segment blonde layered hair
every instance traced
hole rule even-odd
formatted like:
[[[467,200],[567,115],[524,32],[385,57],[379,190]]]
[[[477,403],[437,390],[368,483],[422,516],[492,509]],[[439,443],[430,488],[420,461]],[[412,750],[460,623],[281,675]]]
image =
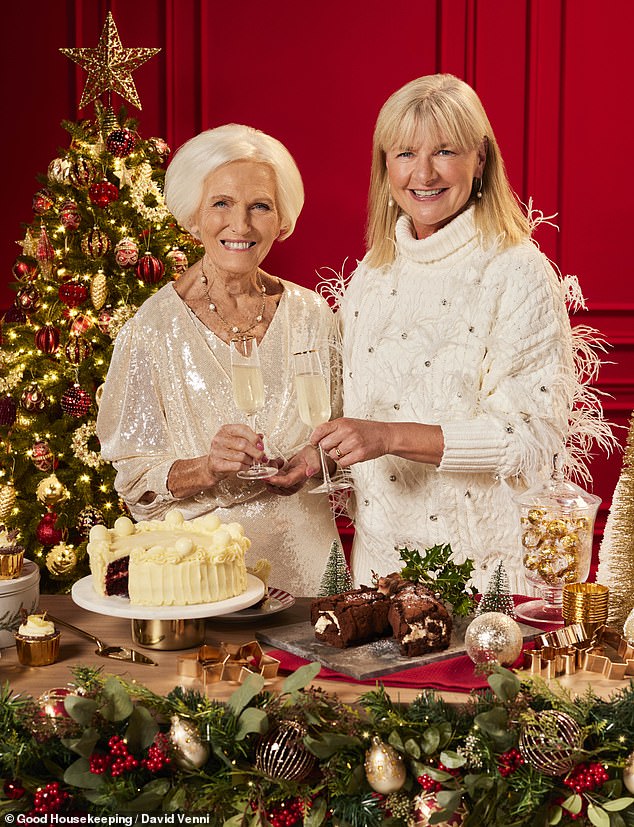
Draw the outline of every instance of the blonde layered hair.
[[[405,149],[415,145],[422,135],[436,143],[448,142],[462,151],[476,150],[485,142],[486,160],[482,177],[482,198],[475,199],[475,222],[485,244],[496,242],[503,248],[515,245],[530,236],[530,224],[511,188],[497,142],[482,103],[473,89],[463,81],[449,73],[421,77],[410,82],[394,93],[383,106],[378,117],[374,133],[367,230],[368,264],[377,267],[391,263],[395,256],[394,240],[396,223],[400,213],[398,205],[389,206],[390,196],[385,154],[392,148]]]

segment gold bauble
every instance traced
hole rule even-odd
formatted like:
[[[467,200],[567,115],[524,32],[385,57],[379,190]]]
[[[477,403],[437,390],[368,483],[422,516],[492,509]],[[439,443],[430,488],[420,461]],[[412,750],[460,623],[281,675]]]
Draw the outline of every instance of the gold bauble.
[[[68,497],[69,493],[65,486],[59,481],[55,474],[51,474],[40,482],[37,487],[36,492],[37,499],[48,507],[52,507]]]
[[[13,481],[11,481],[0,487],[0,522],[6,522],[11,515],[16,501],[16,493]]]
[[[406,779],[406,768],[402,756],[392,747],[382,741],[377,735],[372,738],[372,745],[366,752],[364,766],[367,780],[372,789],[381,794],[389,794],[400,790]]]
[[[100,310],[104,305],[106,301],[108,292],[107,289],[107,280],[105,274],[101,270],[92,278],[90,286],[90,293],[91,301],[95,310]]]
[[[46,557],[46,566],[48,570],[53,576],[62,577],[66,576],[73,571],[77,563],[77,555],[73,546],[62,542],[53,547]]]
[[[545,710],[538,713],[535,719],[525,723],[521,730],[519,740],[519,750],[524,760],[534,768],[552,777],[565,775],[576,764],[583,745],[583,732],[580,726],[569,714],[555,710]]]
[[[171,719],[171,724],[169,736],[175,752],[175,764],[182,769],[199,769],[207,762],[210,752],[208,747],[201,742],[200,734],[195,724],[174,714]]]

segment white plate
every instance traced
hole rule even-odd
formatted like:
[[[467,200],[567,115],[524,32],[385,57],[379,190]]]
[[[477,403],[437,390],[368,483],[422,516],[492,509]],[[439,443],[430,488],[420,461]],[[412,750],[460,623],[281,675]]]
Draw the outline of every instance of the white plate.
[[[264,596],[264,584],[260,579],[247,572],[247,588],[245,592],[237,596],[221,601],[209,603],[178,606],[143,606],[131,605],[129,599],[121,596],[101,596],[93,590],[92,575],[82,578],[73,585],[71,595],[74,602],[81,607],[92,612],[119,617],[138,619],[186,619],[212,617],[244,609],[257,603]]]
[[[295,597],[286,591],[277,588],[269,587],[267,598],[262,602],[247,608],[218,616],[218,620],[249,620],[260,619],[269,615],[277,613],[289,608],[295,604]]]

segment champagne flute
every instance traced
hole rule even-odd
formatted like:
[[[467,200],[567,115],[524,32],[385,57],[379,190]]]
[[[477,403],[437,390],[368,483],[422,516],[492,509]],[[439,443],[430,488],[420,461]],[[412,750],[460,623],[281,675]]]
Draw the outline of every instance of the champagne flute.
[[[318,352],[314,350],[309,350],[293,354],[295,372],[296,392],[298,403],[300,419],[312,429],[329,420],[331,415],[330,399]],[[324,483],[310,490],[310,493],[332,493],[336,491],[352,488],[352,484],[341,473],[332,478],[329,473],[325,456],[321,445],[318,446]]]
[[[230,347],[233,397],[237,408],[246,414],[249,426],[257,433],[256,413],[264,407],[264,383],[260,364],[256,337],[244,335],[230,340]],[[237,472],[238,477],[248,479],[254,479],[271,477],[277,473],[277,467],[263,465],[259,462],[254,462],[248,470]]]

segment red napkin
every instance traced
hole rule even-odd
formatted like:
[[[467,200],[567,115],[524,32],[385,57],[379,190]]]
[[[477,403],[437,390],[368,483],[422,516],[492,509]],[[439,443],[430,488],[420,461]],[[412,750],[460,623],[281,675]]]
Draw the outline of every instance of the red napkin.
[[[373,686],[378,682],[389,687],[427,688],[442,691],[468,692],[474,689],[488,688],[487,680],[476,673],[474,664],[466,654],[458,657],[443,660],[363,681],[358,681],[350,677],[323,667],[318,675],[318,679],[339,681],[366,686]],[[267,653],[280,661],[280,672],[292,672],[310,661],[280,650],[274,650]],[[513,596],[516,605],[533,598],[522,596]],[[512,667],[520,669],[523,664],[523,653]],[[555,627],[535,628],[535,635]],[[533,642],[526,642],[523,649],[533,649]]]

